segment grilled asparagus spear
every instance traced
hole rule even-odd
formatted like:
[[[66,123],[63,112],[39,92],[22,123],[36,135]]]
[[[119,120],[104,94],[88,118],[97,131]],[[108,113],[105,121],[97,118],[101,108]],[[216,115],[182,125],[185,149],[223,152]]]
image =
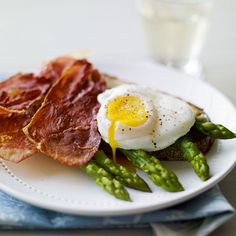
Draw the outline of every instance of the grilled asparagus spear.
[[[197,118],[196,119],[195,126],[198,130],[204,134],[205,134],[213,138],[218,139],[231,139],[236,138],[236,134],[232,132],[228,129],[222,125],[218,124],[213,124],[215,123],[210,122],[204,118],[199,118],[201,117]]]
[[[209,167],[207,163],[207,161],[205,157],[193,142],[186,137],[182,137],[175,143],[176,147],[180,150],[184,158],[190,163],[194,170],[197,175],[204,181],[208,179],[209,177]]]
[[[95,155],[95,161],[103,168],[108,172],[112,174],[116,179],[125,185],[132,188],[143,191],[147,192],[151,192],[151,190],[146,182],[140,177],[137,174],[129,172],[125,167],[116,163],[109,159],[103,151],[98,151]]]
[[[104,169],[98,165],[93,161],[90,161],[87,165],[83,167],[83,170],[93,178],[96,183],[109,193],[117,198],[122,200],[131,201],[131,200],[127,191],[124,187],[122,183],[121,183],[117,180],[110,174]]]
[[[156,157],[152,156],[151,156],[144,151],[142,150],[128,150],[120,149],[121,152],[128,157],[129,160],[138,168],[139,168],[148,174],[149,178],[157,185],[161,187],[167,191],[172,192],[183,191],[184,189],[174,172],[170,171],[164,167],[161,163]]]

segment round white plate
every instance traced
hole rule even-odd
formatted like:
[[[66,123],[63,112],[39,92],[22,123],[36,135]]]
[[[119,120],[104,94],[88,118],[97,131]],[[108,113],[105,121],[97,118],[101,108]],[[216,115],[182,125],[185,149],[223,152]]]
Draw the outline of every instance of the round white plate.
[[[196,176],[187,162],[165,162],[166,165],[177,174],[185,189],[185,191],[177,193],[169,193],[152,184],[144,174],[141,174],[149,184],[154,193],[146,193],[129,189],[130,195],[133,201],[129,202],[121,201],[108,194],[95,184],[90,178],[77,168],[68,167],[60,164],[45,156],[38,154],[30,158],[19,164],[15,164],[4,161],[0,161],[0,189],[24,201],[40,207],[63,212],[85,215],[121,215],[145,212],[171,206],[189,199],[210,188],[222,179],[234,167],[236,160],[236,140],[228,140],[224,141],[218,141],[207,156],[211,172],[211,177],[208,181],[203,182]],[[234,107],[222,94],[205,82],[188,77],[178,72],[157,65],[121,64],[105,62],[95,64],[102,71],[117,76],[122,79],[142,84],[160,89],[181,97],[203,108],[214,122],[221,123],[233,130],[236,131],[236,112]]]

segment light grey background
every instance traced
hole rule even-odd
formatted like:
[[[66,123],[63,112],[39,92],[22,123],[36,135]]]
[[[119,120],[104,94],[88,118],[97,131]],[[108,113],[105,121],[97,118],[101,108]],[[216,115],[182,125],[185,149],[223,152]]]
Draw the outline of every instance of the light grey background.
[[[149,54],[137,9],[137,1],[133,0],[44,0],[38,1],[34,0],[0,0],[0,71],[13,73],[19,71],[32,70],[43,61],[72,51],[76,49],[89,49],[100,58],[109,58],[127,61],[144,61],[149,59]],[[207,41],[201,57],[205,67],[206,80],[219,89],[236,105],[236,0],[217,0],[212,13],[211,25],[208,35]],[[236,169],[234,169],[229,176],[222,181],[220,185],[224,193],[235,208],[236,206]],[[236,234],[236,218],[234,218],[211,235],[215,236],[230,236]],[[117,235],[123,234],[124,236],[130,234],[140,236],[152,234],[150,230],[134,230],[130,233],[125,230],[117,231]],[[71,235],[98,235],[98,231],[70,231]],[[61,232],[54,235],[68,235],[69,232]],[[100,231],[99,235],[104,235],[106,232]],[[6,235],[7,232],[0,232],[0,235]],[[37,235],[40,233],[34,233],[29,235]],[[40,235],[47,235],[43,231]],[[8,233],[14,236],[15,232]],[[23,231],[21,235],[27,235]]]

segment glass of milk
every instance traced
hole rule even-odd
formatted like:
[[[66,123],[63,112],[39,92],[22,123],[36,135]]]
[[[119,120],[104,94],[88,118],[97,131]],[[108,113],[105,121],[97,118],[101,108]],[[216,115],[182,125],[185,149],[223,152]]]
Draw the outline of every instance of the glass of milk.
[[[184,70],[188,74],[197,76],[201,74],[201,65],[198,60],[198,57],[201,51],[205,38],[208,25],[209,15],[212,5],[212,0],[140,0],[140,12],[142,16],[148,40],[152,55],[156,61],[168,65]]]

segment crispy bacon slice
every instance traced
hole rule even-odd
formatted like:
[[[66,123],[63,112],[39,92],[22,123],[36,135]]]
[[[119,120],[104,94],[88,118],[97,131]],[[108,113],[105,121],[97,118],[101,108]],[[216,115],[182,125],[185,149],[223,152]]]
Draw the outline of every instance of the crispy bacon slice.
[[[44,78],[35,78],[33,74],[23,74],[19,73],[0,83],[0,114],[4,114],[10,112],[23,113],[35,102],[40,99],[40,95],[44,93],[48,88],[50,82]]]
[[[46,92],[51,85],[51,81],[42,77],[36,77],[32,74],[17,74],[5,81],[0,83],[0,152],[0,156],[4,159],[9,160],[14,162],[18,162],[22,160],[36,152],[34,145],[27,139],[22,131],[22,128],[29,123],[33,115],[39,107]]]
[[[97,99],[97,95],[105,90],[106,86],[103,78],[98,71],[93,69],[92,65],[85,60],[78,60],[64,72],[61,78],[50,90],[46,96],[44,101],[41,107],[35,114],[30,123],[23,129],[27,137],[33,142],[34,142],[39,151],[47,154],[56,160],[67,165],[74,166],[80,166],[89,161],[97,150],[100,144],[101,138],[97,130],[96,114],[97,114],[99,106]]]
[[[54,80],[58,79],[61,75],[64,69],[72,65],[72,64],[77,60],[71,57],[67,57],[65,56],[63,57],[59,57],[51,61],[44,66],[40,71],[38,75],[40,77],[45,77],[49,79],[54,79]]]
[[[36,111],[40,106],[44,98],[46,93],[54,82],[60,78],[62,71],[74,61],[74,59],[65,57],[61,58],[58,58],[52,61],[45,66],[38,76],[31,74],[23,74],[19,73],[0,83],[0,158],[14,162],[19,162],[32,155],[37,151],[34,144],[28,140],[22,130],[22,128],[28,124]]]

